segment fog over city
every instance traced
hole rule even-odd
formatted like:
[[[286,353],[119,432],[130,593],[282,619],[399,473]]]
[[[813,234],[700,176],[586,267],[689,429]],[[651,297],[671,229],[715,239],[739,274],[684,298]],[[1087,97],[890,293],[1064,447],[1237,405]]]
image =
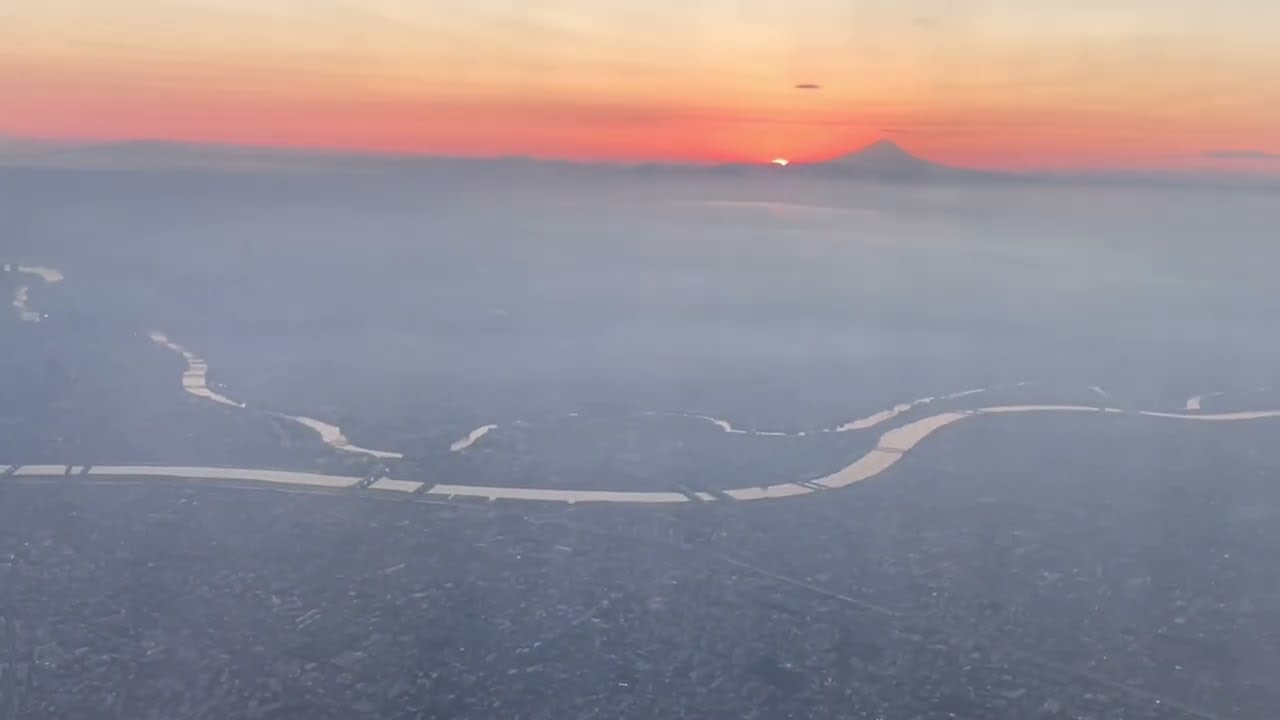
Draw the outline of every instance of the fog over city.
[[[0,718],[1265,718],[1280,706],[1280,578],[1273,559],[1280,548],[1280,291],[1280,185],[1266,176],[1203,172],[1013,172],[942,165],[888,139],[826,162],[607,163],[380,155],[162,143],[0,143],[0,421]]]

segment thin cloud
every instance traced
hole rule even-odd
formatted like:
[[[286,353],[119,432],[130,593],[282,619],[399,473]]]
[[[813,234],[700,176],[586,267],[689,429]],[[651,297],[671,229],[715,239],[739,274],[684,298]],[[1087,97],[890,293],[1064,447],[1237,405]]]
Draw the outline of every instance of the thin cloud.
[[[1207,159],[1216,160],[1271,161],[1280,161],[1280,153],[1257,150],[1215,150],[1202,153],[1201,157]]]
[[[801,83],[794,85],[794,89],[801,90],[819,90],[822,86],[818,84],[812,83]]]

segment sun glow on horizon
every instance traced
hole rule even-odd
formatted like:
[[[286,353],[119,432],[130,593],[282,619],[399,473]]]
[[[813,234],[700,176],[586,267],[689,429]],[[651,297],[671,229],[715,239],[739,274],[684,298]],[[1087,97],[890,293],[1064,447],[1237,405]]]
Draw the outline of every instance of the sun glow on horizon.
[[[846,2],[799,0],[785,13],[777,2],[697,0],[676,11],[652,10],[641,0],[447,3],[382,0],[262,3],[256,0],[50,0],[2,4],[0,28],[0,98],[15,98],[0,115],[0,147],[11,137],[100,143],[136,140],[478,157],[518,155],[592,162],[675,162],[804,165],[847,154],[888,133],[931,162],[987,169],[1152,168],[1211,163],[1280,172],[1280,47],[1269,28],[1280,26],[1280,4],[1246,0],[1130,0],[1120,3],[1044,0],[1032,9],[1019,0],[935,0]],[[766,155],[769,148],[788,150],[784,158]]]

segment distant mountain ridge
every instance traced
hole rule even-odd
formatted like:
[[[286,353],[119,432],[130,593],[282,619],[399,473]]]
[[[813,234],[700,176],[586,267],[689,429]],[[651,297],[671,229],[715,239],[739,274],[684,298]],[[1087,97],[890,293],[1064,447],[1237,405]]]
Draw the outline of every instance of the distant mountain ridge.
[[[109,142],[71,142],[14,138],[0,135],[0,167],[103,171],[255,173],[268,172],[301,173],[418,174],[462,176],[474,170],[477,178],[488,176],[531,177],[627,177],[674,178],[723,177],[845,179],[883,180],[901,182],[942,180],[1161,183],[1241,180],[1255,184],[1276,185],[1276,178],[1242,178],[1235,175],[1169,171],[1022,172],[982,170],[945,165],[921,157],[885,138],[848,153],[815,162],[795,162],[782,168],[766,162],[748,163],[701,164],[670,162],[589,162],[521,156],[467,157],[441,155],[385,154],[347,150],[311,149],[152,140]]]
[[[369,169],[433,163],[467,163],[506,167],[531,166],[627,168],[636,170],[694,172],[717,169],[734,169],[775,172],[781,169],[767,163],[730,163],[717,166],[668,162],[612,162],[592,163],[522,157],[464,158],[447,156],[375,154],[355,151],[321,150],[143,140],[92,143],[22,142],[0,143],[0,162],[66,167],[110,167],[114,169],[189,169],[207,166],[213,169],[263,169],[267,167],[314,168],[331,165]],[[792,164],[785,172],[821,171],[856,174],[912,176],[934,173],[945,168],[912,154],[891,140],[880,140],[859,150],[825,161]]]
[[[804,163],[796,162],[781,168],[766,165],[737,163],[719,166],[720,171],[757,173],[764,172],[782,172],[803,176],[834,178],[856,178],[906,180],[951,177],[1001,177],[1006,174],[947,166],[927,160],[908,151],[892,140],[882,139],[854,151],[824,160]]]

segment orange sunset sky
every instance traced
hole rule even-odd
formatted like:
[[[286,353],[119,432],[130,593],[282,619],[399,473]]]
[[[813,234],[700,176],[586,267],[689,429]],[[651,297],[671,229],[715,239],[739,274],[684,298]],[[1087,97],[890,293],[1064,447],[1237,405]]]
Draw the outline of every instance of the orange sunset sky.
[[[1227,165],[1280,168],[1280,3],[1261,0],[683,0],[189,0],[11,0],[0,5],[0,136],[82,140],[153,139],[469,155],[522,155],[610,160],[767,161],[772,157],[818,160],[887,136],[930,159],[978,167],[1049,168]]]

